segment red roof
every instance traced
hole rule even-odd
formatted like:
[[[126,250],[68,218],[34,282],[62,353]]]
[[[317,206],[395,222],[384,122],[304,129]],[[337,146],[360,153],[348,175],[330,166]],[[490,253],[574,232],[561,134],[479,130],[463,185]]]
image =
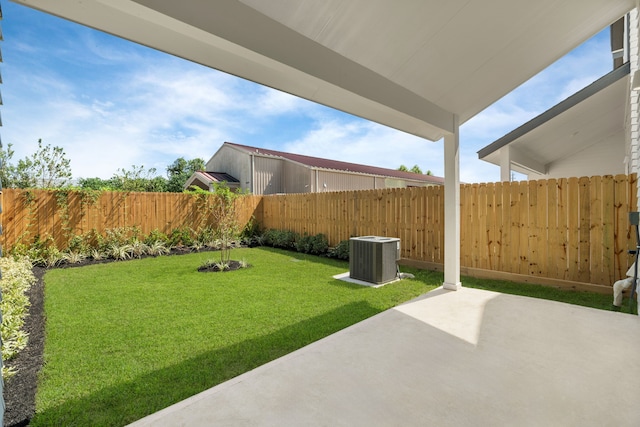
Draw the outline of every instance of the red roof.
[[[415,173],[364,165],[302,155],[243,145],[229,142],[224,143],[250,153],[254,153],[269,156],[279,157],[300,163],[309,167],[316,168],[359,173],[389,177],[421,181],[436,184],[444,184],[444,178],[431,175],[417,174]]]

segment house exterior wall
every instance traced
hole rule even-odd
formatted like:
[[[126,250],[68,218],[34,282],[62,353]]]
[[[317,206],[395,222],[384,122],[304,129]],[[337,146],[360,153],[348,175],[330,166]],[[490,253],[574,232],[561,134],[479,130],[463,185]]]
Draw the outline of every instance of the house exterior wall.
[[[418,187],[428,186],[429,184],[422,181],[416,181],[399,178],[393,178],[336,171],[329,171],[317,170],[318,183],[318,192],[335,191],[365,190],[374,189]]]
[[[394,188],[403,188],[409,186],[422,186],[432,185],[418,180],[388,178],[388,177],[341,171],[316,169],[289,160],[247,152],[228,146],[224,144],[206,164],[206,171],[225,172],[239,180],[241,189],[247,190],[256,195],[264,194],[321,192]]]
[[[253,193],[266,195],[271,194],[285,193],[284,176],[284,161],[280,159],[270,158],[258,156],[254,156],[254,172]]]
[[[284,192],[289,193],[307,193],[312,191],[310,168],[291,162],[284,162],[283,168],[284,176]]]
[[[625,156],[625,133],[622,131],[616,134],[611,135],[606,139],[566,158],[552,162],[547,165],[547,172],[544,176],[533,173],[527,174],[529,179],[541,179],[575,177],[601,175],[613,175],[625,173],[625,166],[622,160]]]
[[[344,173],[333,171],[328,171],[318,170],[318,192],[337,191],[360,190],[370,189],[374,188],[374,177],[372,176]]]
[[[225,172],[239,180],[241,189],[252,191],[251,187],[251,156],[245,153],[230,147],[223,145],[210,160],[206,163],[206,170],[214,172]],[[261,194],[254,191],[253,194]]]

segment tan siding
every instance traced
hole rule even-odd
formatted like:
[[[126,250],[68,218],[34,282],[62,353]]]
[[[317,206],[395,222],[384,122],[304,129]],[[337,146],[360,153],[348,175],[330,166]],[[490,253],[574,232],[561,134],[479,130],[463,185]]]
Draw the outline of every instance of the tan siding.
[[[251,156],[233,148],[226,146],[222,146],[220,150],[209,161],[206,165],[206,170],[212,172],[224,172],[239,180],[242,189],[249,189],[249,183],[251,180]]]
[[[284,193],[283,160],[263,157],[255,156],[255,166],[254,189],[253,193],[257,195],[262,194],[271,194]]]
[[[317,170],[318,178],[318,192],[337,191],[364,190],[392,188],[424,187],[433,185],[422,181],[417,181],[384,177],[372,175],[335,171]],[[313,186],[315,188],[315,173],[314,171]]]
[[[284,193],[306,193],[311,192],[311,179],[308,167],[290,162],[284,162]]]
[[[322,171],[318,171],[318,178],[319,192],[341,191],[354,190],[362,190],[373,189],[375,176],[371,176],[356,174],[343,173],[335,171]]]

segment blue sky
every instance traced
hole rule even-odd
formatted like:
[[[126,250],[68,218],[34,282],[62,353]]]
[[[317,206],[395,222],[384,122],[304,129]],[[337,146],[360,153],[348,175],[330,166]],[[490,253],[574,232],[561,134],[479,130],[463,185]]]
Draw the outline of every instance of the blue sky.
[[[395,169],[402,164],[410,167],[416,164],[440,177],[444,174],[442,141],[431,142],[210,69],[7,1],[2,3],[4,41],[0,45],[4,62],[0,67],[4,83],[0,87],[4,104],[1,108],[3,126],[0,130],[3,145],[13,144],[14,162],[34,152],[39,138],[46,144],[63,147],[71,161],[74,177],[110,177],[119,169],[142,165],[164,175],[167,165],[179,157],[209,159],[224,141]],[[477,151],[608,72],[612,67],[608,30],[604,30],[568,55],[466,123],[461,127],[460,165],[462,182],[490,182],[499,180],[499,168],[477,159]]]

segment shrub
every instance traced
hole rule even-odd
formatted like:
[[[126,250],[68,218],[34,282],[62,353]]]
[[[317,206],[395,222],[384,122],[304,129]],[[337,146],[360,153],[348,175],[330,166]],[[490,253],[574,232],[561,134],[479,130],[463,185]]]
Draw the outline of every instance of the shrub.
[[[206,246],[212,246],[215,239],[215,231],[211,226],[207,226],[198,230],[191,246],[195,249],[198,250]]]
[[[108,256],[116,260],[125,260],[131,258],[132,246],[128,244],[121,245],[115,244],[111,244],[107,251]]]
[[[23,244],[17,245],[13,248],[11,252],[13,256],[18,258],[27,257],[33,266],[52,267],[60,263],[63,258],[63,254],[56,247],[52,236],[48,235],[42,239],[38,234],[33,243],[29,246]]]
[[[192,246],[193,242],[193,237],[192,230],[188,227],[184,226],[179,228],[173,229],[168,237],[169,244],[173,247],[176,246]]]
[[[252,215],[249,221],[246,225],[242,232],[242,238],[249,241],[253,239],[261,234],[260,225]]]
[[[225,271],[230,269],[230,263],[228,262],[212,259],[208,259],[202,263],[198,270],[202,271],[203,270],[207,270],[212,269],[215,271]]]
[[[313,236],[311,240],[311,254],[319,255],[323,255],[327,253],[329,246],[327,237],[323,234],[318,234]]]
[[[157,242],[161,242],[166,245],[169,241],[169,240],[168,236],[157,229],[155,229],[144,239],[144,243],[150,246],[156,243]]]
[[[49,268],[55,267],[61,263],[65,258],[64,254],[55,247],[51,247],[46,250],[41,259],[37,265],[43,266]]]
[[[207,259],[201,264],[199,268],[202,269],[208,269],[214,267],[218,261],[214,259]]]
[[[71,264],[76,264],[81,262],[85,260],[87,256],[83,253],[82,252],[70,251],[72,252],[67,252],[62,254],[62,259],[67,262]]]
[[[336,246],[328,250],[328,256],[334,258],[345,260],[349,260],[349,240],[343,240]]]
[[[87,254],[91,247],[89,239],[89,235],[76,235],[71,238],[68,243],[67,252],[70,253]]]
[[[300,238],[299,234],[292,231],[286,230],[280,230],[270,229],[265,232],[264,237],[266,245],[271,246],[278,248],[291,249],[295,248],[297,242]]]
[[[106,255],[105,254],[105,253],[96,248],[95,248],[91,250],[90,251],[89,256],[96,261],[104,259]]]
[[[148,245],[148,254],[152,256],[156,256],[168,254],[170,252],[170,248],[168,248],[164,242],[160,240],[156,240],[156,241]]]
[[[130,252],[132,256],[136,258],[140,258],[148,253],[149,247],[148,245],[141,241],[136,238],[132,242],[129,246],[130,246]]]
[[[296,250],[299,252],[307,253],[317,255],[323,255],[327,253],[328,247],[328,240],[324,234],[318,234],[314,236],[305,235],[299,238],[298,239],[295,244]]]
[[[137,239],[140,233],[140,229],[136,226],[131,227],[119,227],[105,230],[105,235],[100,244],[100,249],[110,248],[114,246],[122,246],[130,244]]]
[[[3,319],[0,328],[2,339],[2,360],[10,360],[22,349],[26,346],[28,337],[22,329],[26,317],[28,313],[29,302],[26,292],[36,280],[31,270],[32,266],[29,260],[23,257],[18,259],[8,258],[0,258],[0,267],[2,271],[2,277],[0,281],[3,297],[0,307]],[[15,370],[3,366],[2,373],[5,380],[15,374]]]
[[[306,253],[310,253],[312,245],[311,241],[312,237],[306,234],[302,236],[295,242],[295,247],[298,252]]]

